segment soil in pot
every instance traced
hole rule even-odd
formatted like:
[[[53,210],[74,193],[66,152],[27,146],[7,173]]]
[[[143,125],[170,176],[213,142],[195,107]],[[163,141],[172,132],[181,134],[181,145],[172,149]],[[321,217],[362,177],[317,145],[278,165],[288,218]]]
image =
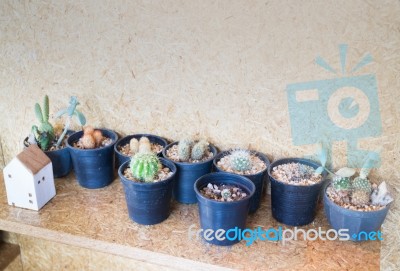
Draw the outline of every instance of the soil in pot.
[[[152,182],[158,182],[163,181],[167,179],[172,176],[173,173],[171,171],[168,167],[162,167],[157,173]],[[124,171],[123,173],[124,177],[130,180],[135,182],[142,183],[143,181],[135,179],[132,173],[132,171],[130,167],[127,167]]]
[[[250,151],[244,150],[235,150],[228,154],[223,157],[217,162],[217,166],[224,171],[237,174],[244,175],[251,175],[259,173],[267,169],[267,165],[257,154]]]
[[[250,207],[249,212],[252,213],[256,212],[259,208],[262,196],[262,193],[265,181],[268,181],[267,168],[270,163],[267,157],[263,154],[259,152],[247,150],[239,149],[232,149],[234,150],[225,151],[218,154],[214,159],[214,165],[215,171],[221,171],[225,172],[232,173],[244,176],[248,178],[254,183],[256,190],[253,196],[250,201]]]
[[[239,187],[233,185],[223,184],[214,184],[208,183],[208,185],[200,190],[200,193],[205,197],[209,199],[216,200],[216,201],[227,202],[237,201],[245,198],[248,196],[246,192],[242,189]]]
[[[281,182],[292,185],[305,186],[313,185],[318,183],[322,181],[322,175],[318,174],[314,174],[315,170],[313,167],[301,163],[295,162],[278,165],[273,168],[271,174],[274,179]]]

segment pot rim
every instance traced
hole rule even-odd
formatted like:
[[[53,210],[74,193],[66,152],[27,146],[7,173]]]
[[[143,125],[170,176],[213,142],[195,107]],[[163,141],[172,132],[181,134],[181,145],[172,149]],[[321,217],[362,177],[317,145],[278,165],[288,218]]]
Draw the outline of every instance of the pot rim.
[[[95,128],[95,130],[101,130],[102,132],[105,131],[111,134],[113,138],[110,139],[112,139],[112,143],[109,145],[98,148],[90,149],[82,149],[74,147],[69,143],[71,137],[78,133],[82,133],[83,135],[83,131],[82,130],[72,133],[67,140],[67,147],[72,150],[76,151],[89,152],[93,152],[101,150],[108,148],[113,148],[118,139],[118,136],[113,130],[104,128]]]
[[[214,204],[221,205],[232,205],[239,204],[244,201],[246,200],[250,200],[251,198],[254,194],[256,190],[254,183],[246,177],[237,174],[226,172],[222,171],[224,172],[217,172],[209,173],[197,179],[195,183],[194,184],[194,190],[197,196],[206,201]],[[251,190],[249,195],[242,199],[237,201],[226,202],[218,201],[211,199],[208,198],[202,195],[197,186],[198,182],[202,179],[211,175],[214,176],[218,177],[218,175],[220,175],[224,176],[229,175],[233,177],[234,178],[242,180],[249,183],[251,187]]]
[[[120,181],[123,182],[123,181],[130,182],[136,185],[141,186],[145,186],[161,184],[169,181],[174,178],[177,172],[177,170],[176,166],[172,163],[171,164],[171,168],[170,165],[165,165],[165,161],[170,162],[170,161],[164,158],[159,158],[163,166],[167,167],[171,170],[172,174],[171,176],[161,181],[157,182],[139,182],[131,180],[125,177],[122,172],[127,168],[131,161],[129,160],[124,162],[118,169],[118,174],[120,178]]]
[[[271,182],[275,182],[286,186],[295,187],[311,187],[309,188],[316,187],[322,185],[326,182],[327,178],[327,172],[324,170],[322,173],[322,178],[320,182],[310,185],[298,185],[287,183],[285,183],[279,180],[276,180],[271,174],[271,172],[274,166],[280,162],[285,161],[287,162],[283,163],[280,164],[284,164],[292,162],[296,162],[302,164],[304,161],[310,164],[313,164],[317,168],[322,165],[317,162],[310,159],[294,157],[290,157],[288,158],[282,158],[275,161],[271,163],[268,167],[267,173],[269,177]]]
[[[218,153],[217,149],[216,148],[213,144],[209,143],[209,146],[210,150],[213,154],[213,156],[205,161],[199,162],[194,163],[186,162],[175,161],[171,159],[167,156],[167,150],[173,146],[178,144],[179,142],[180,141],[177,141],[173,142],[164,147],[163,151],[162,149],[162,154],[164,158],[178,165],[183,166],[191,166],[202,165],[207,163],[213,160]]]
[[[267,156],[263,153],[255,150],[248,150],[250,153],[255,155],[262,159],[261,160],[266,164],[266,168],[263,170],[257,173],[251,174],[245,174],[233,173],[238,175],[248,177],[252,177],[261,174],[266,173],[271,163]],[[231,173],[233,172],[231,172],[225,171],[217,165],[217,162],[221,159],[226,156],[229,155],[232,150],[235,150],[233,149],[229,149],[227,150],[226,150],[216,154],[213,160],[213,165],[221,171],[224,172]]]
[[[115,144],[114,143],[114,148],[115,152],[125,157],[131,157],[128,155],[123,154],[118,150],[118,146],[120,146],[120,142],[125,139],[128,138],[133,138],[137,136],[143,137],[144,136],[148,137],[150,136],[158,138],[165,143],[165,146],[163,146],[163,149],[159,152],[156,154],[161,154],[163,150],[168,144],[168,143],[165,138],[162,137],[157,135],[151,134],[141,133],[137,133],[139,134],[133,134],[127,135],[117,140]],[[150,139],[149,137],[150,142],[152,142]]]

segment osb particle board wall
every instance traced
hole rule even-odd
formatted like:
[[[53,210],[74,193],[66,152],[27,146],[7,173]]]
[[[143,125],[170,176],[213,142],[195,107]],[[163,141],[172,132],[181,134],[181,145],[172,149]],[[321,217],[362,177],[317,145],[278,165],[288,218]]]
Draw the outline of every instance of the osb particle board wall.
[[[33,104],[48,93],[53,113],[67,104],[70,95],[77,95],[90,124],[111,128],[123,134],[138,132],[154,133],[173,139],[192,134],[208,138],[222,149],[234,146],[249,146],[269,154],[273,159],[285,156],[300,156],[312,153],[317,146],[293,146],[285,87],[291,83],[328,79],[338,77],[315,64],[314,59],[320,55],[334,68],[340,72],[339,44],[348,44],[347,69],[353,67],[367,52],[373,56],[374,62],[360,70],[361,74],[371,73],[376,75],[383,133],[379,137],[359,140],[359,148],[380,149],[383,165],[375,174],[380,180],[386,180],[394,187],[399,184],[399,129],[400,101],[397,97],[400,84],[400,1],[227,1],[110,1],[103,3],[94,0],[78,1],[19,1],[3,0],[0,6],[0,46],[1,58],[0,87],[2,120],[0,126],[2,167],[21,150],[21,143],[34,121]],[[397,201],[384,227],[385,239],[382,252],[382,269],[399,268],[400,238],[396,231],[400,220]],[[335,165],[343,165],[347,159],[344,141],[334,145]]]

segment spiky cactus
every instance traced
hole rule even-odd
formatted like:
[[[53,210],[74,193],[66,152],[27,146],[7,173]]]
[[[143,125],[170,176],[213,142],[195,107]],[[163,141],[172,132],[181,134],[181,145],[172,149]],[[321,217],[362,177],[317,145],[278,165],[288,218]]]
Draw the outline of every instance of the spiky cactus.
[[[349,177],[345,177],[337,176],[333,179],[333,186],[336,191],[349,191],[352,189],[351,182],[350,178]]]
[[[352,184],[352,188],[355,190],[362,190],[370,194],[372,191],[372,186],[369,180],[365,178],[358,177],[354,179],[353,178]]]
[[[35,137],[36,140],[42,150],[47,150],[50,148],[51,144],[54,139],[54,130],[53,126],[49,123],[49,99],[47,95],[45,95],[43,103],[43,107],[42,109],[38,103],[36,103],[34,109],[36,117],[40,123],[39,126],[34,125],[33,127],[32,125],[32,132]]]
[[[180,161],[187,161],[190,159],[191,151],[191,146],[193,143],[193,141],[192,140],[188,138],[183,138],[185,139],[180,140],[178,146],[178,154]]]
[[[351,203],[354,205],[365,205],[369,203],[370,199],[370,193],[366,192],[365,190],[361,190],[357,189],[358,190],[354,190],[351,196]]]
[[[158,157],[155,153],[149,152],[145,152],[143,153],[139,152],[132,157],[130,164],[131,171],[134,178],[140,181],[148,182],[152,182],[157,174],[157,173],[161,167],[161,164]]]
[[[235,150],[231,152],[230,157],[230,164],[232,168],[233,169],[237,171],[243,172],[250,169],[252,167],[251,160],[251,156],[249,151],[245,150]]]
[[[208,146],[208,142],[204,140],[200,140],[200,141],[196,143],[193,147],[191,151],[191,159],[196,160],[201,160],[203,157]]]

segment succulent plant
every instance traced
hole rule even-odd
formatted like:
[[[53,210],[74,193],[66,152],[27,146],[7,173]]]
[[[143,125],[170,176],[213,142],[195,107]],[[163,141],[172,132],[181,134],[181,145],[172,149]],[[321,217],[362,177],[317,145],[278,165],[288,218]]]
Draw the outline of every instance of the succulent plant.
[[[40,123],[39,126],[33,125],[31,130],[35,138],[41,149],[45,151],[49,149],[53,140],[55,136],[54,134],[54,130],[53,126],[49,122],[49,99],[47,95],[45,95],[43,103],[43,107],[42,109],[38,103],[36,103],[34,109],[36,117]]]
[[[368,179],[359,177],[357,177],[352,180],[352,188],[355,190],[362,190],[370,194],[372,190],[372,187],[370,182]]]
[[[132,155],[136,154],[139,150],[139,142],[136,138],[132,138],[132,140],[131,138],[129,144],[130,148],[130,152],[132,153]]]
[[[80,140],[81,146],[85,149],[92,149],[100,146],[101,143],[103,139],[103,136],[100,130],[96,130],[92,127],[90,126],[86,126],[83,131],[83,135],[81,139]]]
[[[178,148],[178,154],[180,161],[187,161],[190,159],[191,151],[191,146],[193,143],[193,141],[192,140],[188,138],[184,138],[179,141]]]
[[[349,177],[345,177],[337,176],[333,179],[333,188],[337,191],[350,191],[352,188],[351,184],[351,180]]]
[[[226,200],[227,199],[231,197],[231,193],[229,189],[223,189],[221,192],[221,194],[222,198]]]
[[[392,202],[393,201],[393,197],[391,196],[389,192],[385,181],[384,181],[372,192],[371,197],[372,204],[377,205],[384,206]]]
[[[151,152],[151,145],[149,139],[146,137],[141,137],[139,141],[139,152],[143,153],[146,152]]]
[[[73,97],[70,97],[69,105],[68,107],[61,110],[56,114],[55,118],[59,118],[64,115],[65,115],[66,113],[67,117],[65,121],[64,129],[62,133],[57,141],[56,145],[57,149],[61,144],[70,126],[71,120],[73,116],[75,116],[80,126],[81,125],[82,126],[86,124],[86,119],[84,115],[79,111],[76,108],[79,104],[76,97],[72,96]]]
[[[357,190],[359,189],[352,191],[351,199],[351,203],[354,205],[365,205],[369,203],[370,199],[370,193],[369,193],[364,190]]]
[[[232,168],[233,169],[237,171],[243,172],[250,169],[252,165],[251,162],[251,156],[249,151],[245,150],[242,150],[238,149],[240,150],[235,150],[230,153],[230,164]]]
[[[157,174],[157,173],[161,167],[161,164],[158,157],[155,153],[149,152],[139,152],[132,157],[130,164],[131,172],[135,179],[146,182],[152,182]]]
[[[193,147],[191,151],[191,159],[196,160],[201,160],[203,157],[208,146],[208,142],[204,140],[200,140],[200,141],[196,143]]]

